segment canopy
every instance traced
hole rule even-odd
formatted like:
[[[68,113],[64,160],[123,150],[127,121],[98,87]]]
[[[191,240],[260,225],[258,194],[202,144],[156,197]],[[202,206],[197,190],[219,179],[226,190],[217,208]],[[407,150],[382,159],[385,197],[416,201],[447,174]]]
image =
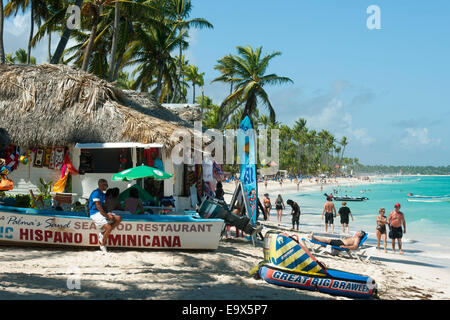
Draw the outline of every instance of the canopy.
[[[158,180],[167,179],[171,178],[173,175],[162,171],[152,167],[144,166],[146,165],[140,165],[142,166],[135,167],[125,170],[113,175],[112,181],[127,181],[135,179],[145,178],[150,177],[148,178],[153,178]]]
[[[139,186],[140,185],[135,184],[122,192],[119,196],[119,201],[124,201],[125,199],[129,197],[130,190],[133,188],[138,189],[139,199],[143,201],[155,200],[154,197],[149,194],[146,190]]]

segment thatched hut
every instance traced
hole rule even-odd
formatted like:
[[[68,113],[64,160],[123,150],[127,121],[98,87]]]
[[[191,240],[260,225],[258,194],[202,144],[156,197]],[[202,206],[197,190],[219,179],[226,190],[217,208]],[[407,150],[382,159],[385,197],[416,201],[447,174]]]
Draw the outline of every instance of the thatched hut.
[[[170,137],[175,130],[188,129],[192,125],[174,113],[156,103],[149,94],[123,91],[111,84],[91,74],[63,65],[53,65],[45,64],[35,66],[11,65],[0,65],[0,119],[10,141],[20,147],[22,153],[29,149],[33,151],[40,147],[44,150],[62,146],[69,149],[73,164],[77,169],[80,165],[81,150],[89,150],[89,143],[97,143],[96,151],[106,167],[111,168],[111,162],[119,163],[118,152],[126,148],[126,154],[135,165],[143,161],[140,157],[143,146],[158,148],[167,173],[175,173],[170,157],[170,151],[177,142]],[[58,180],[58,170],[38,166],[39,170],[31,163],[12,173],[10,177],[16,181],[17,192],[28,193],[28,189],[36,188],[40,177],[46,180]],[[72,192],[82,197],[88,196],[100,176],[109,179],[114,172],[98,168],[93,172],[87,172],[83,175],[74,176]],[[167,181],[164,187],[164,194],[173,194],[173,181]],[[117,150],[104,150],[105,142]],[[110,183],[110,186],[127,187],[122,183]]]
[[[4,146],[10,143],[9,137],[5,129],[1,128],[0,129],[0,149]]]

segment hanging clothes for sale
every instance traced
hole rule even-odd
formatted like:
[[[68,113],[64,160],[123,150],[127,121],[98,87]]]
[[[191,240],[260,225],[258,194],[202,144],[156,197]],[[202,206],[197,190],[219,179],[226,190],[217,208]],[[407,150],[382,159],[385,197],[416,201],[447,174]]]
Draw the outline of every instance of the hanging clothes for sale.
[[[12,145],[9,145],[9,146],[5,148],[5,152],[3,157],[4,161],[4,164],[2,168],[0,168],[1,169],[3,174],[6,175],[10,173],[14,170],[17,169],[19,161],[20,154],[19,153],[19,148],[16,147]]]
[[[213,163],[213,172],[214,178],[218,181],[223,181],[225,176],[223,171],[222,170],[221,166],[214,160]]]
[[[198,199],[201,199],[203,195],[203,188],[202,169],[202,165],[198,164],[197,164],[195,166],[195,175],[196,183],[197,195]]]
[[[162,160],[160,158],[156,158],[155,160],[154,158],[154,168],[159,169],[159,170],[164,172],[164,166]]]
[[[154,160],[158,157],[159,153],[157,148],[151,148],[147,149],[144,149],[144,157],[146,160],[146,165],[150,167],[155,167],[154,164]]]

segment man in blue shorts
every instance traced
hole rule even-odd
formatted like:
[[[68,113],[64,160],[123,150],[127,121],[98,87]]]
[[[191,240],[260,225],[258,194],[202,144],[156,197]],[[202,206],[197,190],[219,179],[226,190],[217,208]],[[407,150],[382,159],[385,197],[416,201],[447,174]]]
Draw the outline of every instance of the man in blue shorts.
[[[98,182],[98,189],[94,190],[91,194],[89,198],[89,209],[90,217],[94,222],[97,228],[98,228],[102,231],[99,234],[99,241],[100,249],[104,252],[106,252],[106,246],[107,240],[111,231],[115,228],[121,223],[122,219],[120,216],[111,213],[107,213],[103,208],[103,204],[105,203],[105,196],[104,192],[108,189],[108,182],[104,179],[100,179]]]

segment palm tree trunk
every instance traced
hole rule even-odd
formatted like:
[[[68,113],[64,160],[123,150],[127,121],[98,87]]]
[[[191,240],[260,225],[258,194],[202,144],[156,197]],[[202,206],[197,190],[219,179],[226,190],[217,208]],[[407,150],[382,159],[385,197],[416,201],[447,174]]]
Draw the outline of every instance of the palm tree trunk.
[[[116,2],[115,6],[114,31],[112,41],[111,54],[110,59],[109,70],[108,81],[111,82],[114,80],[115,68],[115,59],[117,48],[117,41],[119,30],[120,10],[119,6],[119,2]]]
[[[67,24],[67,22],[62,36],[54,53],[50,62],[52,64],[58,64],[60,61],[64,52],[66,46],[69,40],[71,35],[72,29],[68,28]],[[81,8],[82,4],[83,4],[83,0],[76,0],[75,5]]]
[[[0,0],[0,64],[4,64],[5,62],[4,44],[3,41],[3,29],[4,19],[3,6],[3,2],[4,1]]]
[[[179,97],[181,101],[182,93],[181,83],[182,81],[182,46],[180,42],[179,49],[179,76],[178,87]],[[180,27],[179,32],[180,36],[182,31],[181,28],[181,27]]]
[[[159,103],[160,95],[160,94],[162,86],[163,64],[164,63],[160,62],[158,64],[158,69],[157,84],[155,96],[156,99]]]
[[[91,30],[90,37],[89,37],[87,46],[85,50],[85,55],[83,61],[82,68],[80,68],[84,71],[87,71],[89,64],[90,57],[94,46],[94,41],[96,36],[99,17],[98,8],[95,8],[96,11],[93,18],[93,24]]]
[[[195,83],[193,83],[193,105],[195,102]]]
[[[48,35],[48,60],[50,63],[51,59],[51,32],[49,32]]]
[[[31,42],[33,37],[34,29],[34,16],[33,1],[31,1],[30,4],[31,10],[30,14],[31,18],[31,22],[30,31],[27,54],[27,58],[26,62],[29,66],[31,59]]]

